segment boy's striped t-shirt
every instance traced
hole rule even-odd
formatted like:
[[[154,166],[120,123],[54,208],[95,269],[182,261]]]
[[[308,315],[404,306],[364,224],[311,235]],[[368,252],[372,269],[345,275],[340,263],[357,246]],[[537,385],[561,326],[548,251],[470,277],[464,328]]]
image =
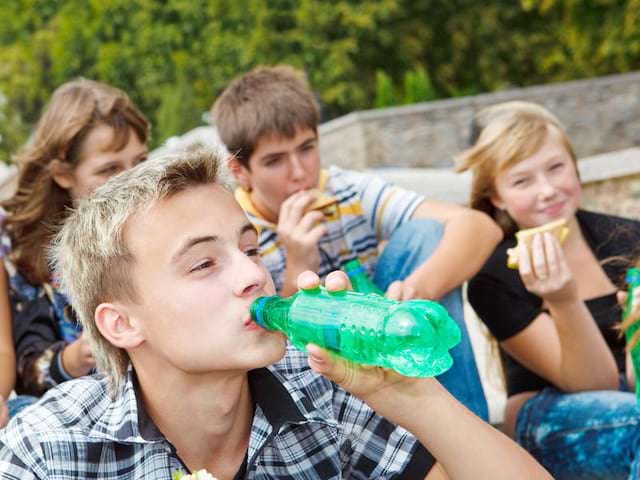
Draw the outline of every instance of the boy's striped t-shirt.
[[[392,185],[376,176],[343,169],[336,167],[332,167],[327,170],[322,170],[318,188],[326,194],[336,198],[336,203],[323,210],[328,233],[321,239],[318,246],[321,260],[318,274],[322,278],[332,271],[341,268],[344,263],[355,258],[359,259],[369,276],[373,276],[377,264],[379,242],[388,239],[398,227],[410,220],[415,210],[424,199],[418,194]],[[236,192],[236,198],[259,232],[259,244],[263,261],[273,277],[277,291],[280,292],[283,285],[286,262],[286,254],[277,237],[276,225],[264,219],[253,205],[248,192],[239,188]]]

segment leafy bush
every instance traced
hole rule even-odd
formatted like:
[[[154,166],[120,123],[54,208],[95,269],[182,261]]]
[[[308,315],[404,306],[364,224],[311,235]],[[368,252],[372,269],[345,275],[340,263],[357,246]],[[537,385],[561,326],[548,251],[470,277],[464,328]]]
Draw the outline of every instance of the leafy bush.
[[[603,0],[593,1],[521,0],[517,2],[462,0],[336,0],[328,3],[314,0],[138,0],[3,0],[0,5],[0,89],[7,99],[0,121],[0,158],[5,160],[24,139],[55,87],[80,75],[104,81],[126,90],[155,126],[154,145],[197,124],[229,79],[259,64],[290,63],[306,71],[323,104],[324,120],[357,109],[438,98],[629,71],[640,68],[640,0]]]

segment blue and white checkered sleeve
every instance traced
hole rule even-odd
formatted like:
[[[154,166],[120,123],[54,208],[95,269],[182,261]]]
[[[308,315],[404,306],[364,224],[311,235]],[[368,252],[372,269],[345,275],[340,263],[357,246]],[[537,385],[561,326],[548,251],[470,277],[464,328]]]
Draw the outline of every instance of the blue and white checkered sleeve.
[[[403,472],[412,459],[418,443],[415,437],[403,428],[394,425],[374,412],[363,402],[349,394],[340,388],[336,386],[334,398],[334,408],[342,428],[343,436],[342,443],[351,445],[351,453],[344,471],[346,478],[390,478]]]
[[[9,426],[0,431],[0,479],[4,480],[43,479],[47,478],[45,465],[37,459],[37,455],[41,450],[37,444],[37,440],[32,438],[22,427],[22,425],[14,420]]]

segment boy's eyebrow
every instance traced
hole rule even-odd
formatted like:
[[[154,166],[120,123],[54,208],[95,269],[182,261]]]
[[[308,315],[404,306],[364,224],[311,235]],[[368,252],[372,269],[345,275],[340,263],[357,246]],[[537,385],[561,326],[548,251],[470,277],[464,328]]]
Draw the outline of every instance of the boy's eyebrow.
[[[251,223],[247,223],[241,227],[239,232],[239,236],[241,236],[248,231],[253,231],[257,236],[258,234],[257,228]]]
[[[274,158],[287,153],[286,149],[285,151],[270,152],[259,158],[259,161],[264,161],[269,159]],[[318,141],[318,137],[314,135],[307,138],[300,143],[294,148],[297,149],[301,148],[311,143],[315,143]]]
[[[279,152],[272,152],[265,155],[260,158],[259,160],[263,162],[268,160],[272,158],[276,158],[284,154],[286,152],[282,151],[284,152],[277,151]]]
[[[193,247],[202,243],[212,242],[215,243],[220,240],[219,236],[215,235],[205,235],[207,236],[194,237],[187,239],[177,252],[173,255],[171,259],[171,263],[175,263],[185,254]],[[238,236],[241,236],[248,231],[254,232],[257,236],[258,233],[256,227],[250,223],[245,223],[239,230]]]
[[[195,237],[189,238],[171,258],[171,263],[175,263],[192,248],[197,245],[202,243],[211,242],[218,242],[220,238],[216,235],[207,235],[205,236]]]

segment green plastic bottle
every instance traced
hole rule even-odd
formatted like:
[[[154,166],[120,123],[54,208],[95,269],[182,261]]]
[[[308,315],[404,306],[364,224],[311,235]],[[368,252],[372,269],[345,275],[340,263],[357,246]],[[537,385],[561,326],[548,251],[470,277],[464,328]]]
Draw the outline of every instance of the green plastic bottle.
[[[626,280],[628,287],[628,293],[623,312],[623,320],[640,306],[640,269],[636,268],[632,268],[627,271]],[[640,406],[640,340],[631,350],[631,357],[634,371],[636,380],[636,398]],[[625,330],[625,336],[627,344],[630,344],[633,336],[640,328],[640,321],[637,321]]]
[[[311,290],[301,290],[289,298],[274,296],[257,298],[251,306],[251,316],[256,323],[266,329],[282,331],[296,347],[304,351],[307,344],[312,343],[318,345],[354,362],[393,369],[405,376],[418,377],[429,377],[438,375],[449,369],[453,362],[448,350],[456,345],[461,339],[460,328],[439,303],[427,300],[412,300],[400,302],[381,296],[347,291],[331,292],[319,287]]]
[[[354,291],[362,293],[373,293],[384,296],[384,292],[376,286],[368,276],[364,268],[361,264],[358,259],[354,259],[345,263],[343,266],[344,271],[348,276],[351,282]]]

